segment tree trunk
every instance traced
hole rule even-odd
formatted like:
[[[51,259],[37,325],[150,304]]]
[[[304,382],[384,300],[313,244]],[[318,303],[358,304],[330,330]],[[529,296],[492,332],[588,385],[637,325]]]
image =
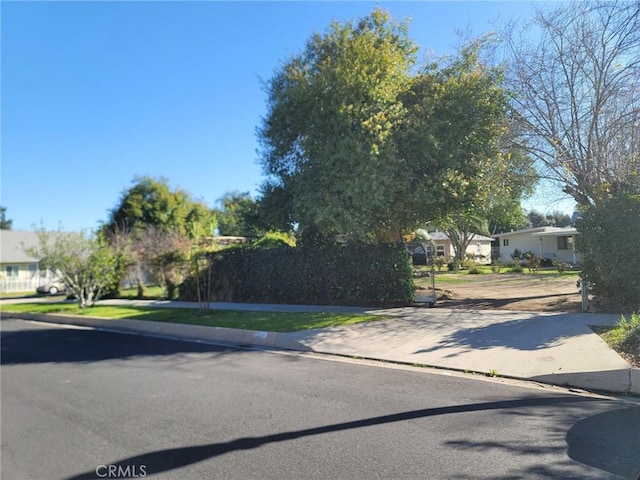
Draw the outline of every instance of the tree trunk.
[[[137,286],[137,298],[139,299],[143,299],[146,295],[146,287],[143,281],[142,274],[142,272],[139,263],[136,268]]]

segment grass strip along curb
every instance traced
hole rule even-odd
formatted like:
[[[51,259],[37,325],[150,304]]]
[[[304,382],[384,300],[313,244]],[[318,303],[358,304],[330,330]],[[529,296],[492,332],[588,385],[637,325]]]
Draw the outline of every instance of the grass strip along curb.
[[[291,332],[349,325],[383,319],[383,316],[375,315],[346,313],[274,312],[241,311],[233,310],[214,310],[204,313],[195,309],[121,306],[104,306],[98,305],[81,310],[77,304],[61,303],[46,304],[30,303],[4,305],[1,310],[8,313],[51,314],[68,315],[106,319],[124,319],[218,327],[276,332]]]

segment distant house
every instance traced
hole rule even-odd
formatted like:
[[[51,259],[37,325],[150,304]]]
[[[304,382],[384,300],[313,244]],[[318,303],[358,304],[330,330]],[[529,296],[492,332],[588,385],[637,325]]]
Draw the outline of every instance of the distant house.
[[[532,252],[539,257],[549,259],[557,259],[574,265],[580,263],[581,259],[580,255],[575,249],[575,237],[577,233],[576,229],[572,227],[550,227],[548,226],[514,231],[493,235],[499,240],[499,255],[501,260],[505,263],[511,262],[516,249],[521,253]]]
[[[438,231],[429,233],[433,247],[429,242],[421,241],[412,249],[414,257],[414,264],[423,262],[415,262],[415,258],[422,258],[419,256],[437,256],[454,257],[455,253],[452,242],[444,232]],[[487,264],[491,263],[491,243],[495,239],[481,235],[474,234],[470,243],[466,250],[466,254],[475,258],[478,263]]]
[[[45,270],[40,270],[38,259],[29,255],[26,250],[39,245],[38,232],[14,230],[0,230],[0,293],[19,292],[35,292],[36,288],[55,276],[52,272]]]
[[[212,242],[216,245],[222,246],[226,246],[238,244],[248,244],[252,242],[248,237],[238,236],[217,236],[212,238]]]

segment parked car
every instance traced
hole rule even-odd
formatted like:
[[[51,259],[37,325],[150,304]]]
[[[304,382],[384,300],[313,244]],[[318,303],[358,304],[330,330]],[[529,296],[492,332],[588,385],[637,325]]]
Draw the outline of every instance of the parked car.
[[[66,292],[66,287],[64,283],[57,281],[45,283],[39,286],[36,290],[38,294],[46,294],[55,295],[59,293],[63,293]]]

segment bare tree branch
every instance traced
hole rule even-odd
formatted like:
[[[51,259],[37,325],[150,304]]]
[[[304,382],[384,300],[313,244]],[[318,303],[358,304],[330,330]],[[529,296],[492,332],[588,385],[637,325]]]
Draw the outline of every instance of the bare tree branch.
[[[538,162],[541,178],[550,178],[559,183],[580,205],[596,204],[607,189],[614,185],[640,184],[640,2],[598,2],[570,2],[551,10],[538,10],[535,23],[541,34],[535,41],[527,40],[522,32],[518,36],[512,27],[505,37],[511,60],[508,82],[513,94],[514,117],[524,132],[523,145]]]

